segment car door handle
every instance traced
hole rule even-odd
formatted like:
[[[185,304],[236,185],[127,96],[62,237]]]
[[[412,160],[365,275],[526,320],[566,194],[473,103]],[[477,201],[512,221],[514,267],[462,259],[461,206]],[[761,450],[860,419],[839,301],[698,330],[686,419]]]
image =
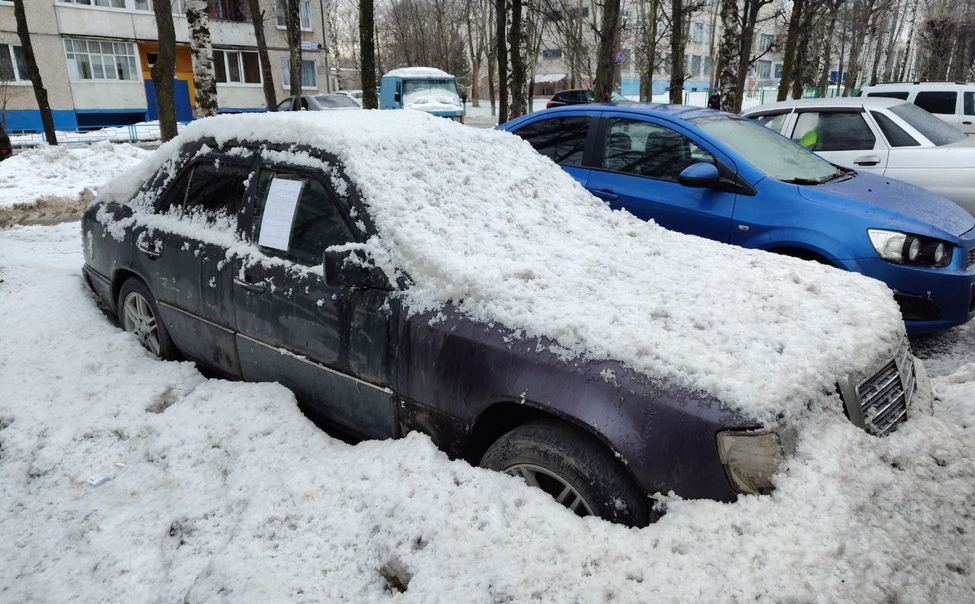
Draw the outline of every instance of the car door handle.
[[[593,191],[593,194],[605,200],[613,200],[618,198],[619,196],[616,192],[610,189],[601,189]]]
[[[857,165],[864,166],[875,166],[879,164],[882,159],[878,156],[873,155],[869,156],[863,156],[855,159],[853,163]]]
[[[136,245],[136,249],[152,259],[160,257],[161,253],[157,251],[147,247],[143,244],[139,243]]]
[[[965,125],[971,125],[974,123],[971,121],[962,121],[962,124]]]
[[[264,293],[266,290],[266,283],[254,283],[238,278],[234,278],[234,284],[241,287],[246,291],[257,294]]]

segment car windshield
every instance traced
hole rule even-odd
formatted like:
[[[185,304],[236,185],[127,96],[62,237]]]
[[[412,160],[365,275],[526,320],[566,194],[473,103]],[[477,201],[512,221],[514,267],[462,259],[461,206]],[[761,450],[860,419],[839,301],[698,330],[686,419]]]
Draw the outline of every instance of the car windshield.
[[[454,79],[426,79],[420,80],[412,79],[404,81],[404,93],[407,95],[420,91],[429,90],[443,90],[448,91],[456,95],[457,93],[457,87]]]
[[[890,107],[890,111],[902,119],[919,132],[936,146],[946,145],[960,141],[967,137],[964,133],[926,111],[911,103],[907,102]]]
[[[336,94],[322,94],[314,97],[321,107],[328,109],[335,108],[358,108],[359,106],[354,100],[344,95]]]
[[[800,184],[819,184],[846,173],[792,141],[769,129],[750,120],[720,115],[715,115],[689,120],[696,126],[718,142],[737,153],[747,161],[770,177],[778,180]]]

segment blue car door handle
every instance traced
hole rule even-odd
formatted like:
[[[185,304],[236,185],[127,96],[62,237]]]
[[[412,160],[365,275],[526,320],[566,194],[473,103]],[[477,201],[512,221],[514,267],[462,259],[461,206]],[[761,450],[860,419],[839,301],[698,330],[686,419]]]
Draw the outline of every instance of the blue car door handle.
[[[605,200],[612,200],[616,199],[620,196],[611,189],[600,189],[593,191],[593,194]]]

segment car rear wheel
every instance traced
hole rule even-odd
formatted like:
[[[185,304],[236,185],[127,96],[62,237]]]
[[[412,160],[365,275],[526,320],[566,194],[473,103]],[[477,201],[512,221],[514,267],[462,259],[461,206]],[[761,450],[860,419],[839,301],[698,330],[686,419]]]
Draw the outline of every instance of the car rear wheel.
[[[644,526],[651,521],[649,499],[642,495],[619,464],[604,447],[580,429],[554,421],[540,420],[521,425],[502,436],[488,448],[480,462],[480,466],[520,477],[529,485],[540,488],[569,510],[580,516],[598,516],[607,520],[632,526]]]
[[[145,284],[135,278],[131,278],[122,285],[119,296],[119,317],[120,323],[124,330],[135,335],[144,348],[160,359],[173,359],[177,357],[177,351],[164,325],[160,319],[158,309],[152,296]]]

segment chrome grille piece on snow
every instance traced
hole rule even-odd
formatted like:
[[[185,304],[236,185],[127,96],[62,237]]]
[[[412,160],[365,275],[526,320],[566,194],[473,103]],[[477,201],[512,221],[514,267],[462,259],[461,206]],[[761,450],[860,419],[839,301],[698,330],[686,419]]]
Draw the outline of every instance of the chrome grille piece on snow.
[[[900,423],[906,420],[910,404],[917,388],[914,361],[906,338],[895,357],[876,372],[854,385],[848,380],[840,380],[840,388],[850,420],[870,433],[879,436],[887,435]]]

